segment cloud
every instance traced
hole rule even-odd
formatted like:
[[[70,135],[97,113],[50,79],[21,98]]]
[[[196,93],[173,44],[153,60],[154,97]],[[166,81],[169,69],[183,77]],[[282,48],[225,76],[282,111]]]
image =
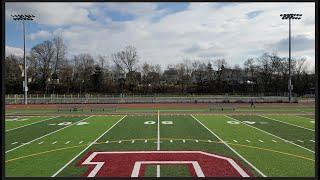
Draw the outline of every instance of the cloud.
[[[285,40],[288,35],[288,23],[280,18],[279,14],[286,12],[299,13],[303,14],[302,20],[292,22],[293,37],[293,48],[298,48],[299,52],[295,51],[294,56],[304,57],[308,56],[311,60],[314,56],[314,51],[310,45],[314,41],[315,35],[314,12],[314,3],[190,3],[184,8],[176,10],[161,7],[156,3],[81,3],[56,3],[52,6],[47,3],[15,3],[19,5],[9,6],[9,10],[29,9],[41,12],[41,16],[48,18],[45,22],[42,18],[40,23],[52,26],[52,29],[41,30],[30,33],[30,38],[39,39],[44,39],[51,34],[61,33],[68,47],[68,57],[80,53],[90,53],[94,55],[109,55],[119,51],[129,44],[136,47],[142,62],[158,63],[164,65],[176,63],[187,57],[195,58],[204,57],[211,59],[222,57],[226,58],[230,65],[243,63],[248,57],[259,56],[265,52],[279,51],[279,55],[287,56],[287,44]],[[58,21],[51,17],[58,16]]]
[[[256,10],[258,11],[252,11],[246,14],[248,18],[248,19],[252,19],[258,16],[262,13],[264,12],[260,10]]]
[[[23,57],[23,49],[19,48],[13,47],[6,45],[5,48],[5,57],[9,56],[10,55],[14,55],[19,57]]]
[[[297,35],[291,37],[291,45],[292,51],[298,51],[313,50],[315,47],[315,39],[311,37],[309,37],[305,35]],[[288,52],[289,42],[289,37],[287,38],[281,39],[281,40],[271,45],[272,49],[273,49],[280,52]]]
[[[27,3],[8,2],[6,5],[6,19],[11,21],[10,14],[35,14],[35,22],[40,24],[49,25],[59,25],[59,26],[63,25],[84,24],[90,24],[94,22],[89,18],[89,9],[92,5],[92,3],[43,3],[35,2]]]

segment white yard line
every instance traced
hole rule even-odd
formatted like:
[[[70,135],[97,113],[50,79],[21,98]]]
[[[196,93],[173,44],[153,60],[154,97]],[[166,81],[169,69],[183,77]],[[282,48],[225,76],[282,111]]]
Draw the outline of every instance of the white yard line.
[[[95,143],[103,136],[108,132],[115,126],[124,119],[127,115],[124,116],[113,125],[109,128],[97,138],[90,144],[84,149],[73,158],[67,163],[51,176],[51,177],[55,177],[56,176],[64,169],[70,164],[84,152]]]
[[[256,127],[250,125],[246,123],[243,123],[243,122],[229,116],[225,115],[224,116],[236,121],[240,123],[250,127],[258,130],[265,133],[275,137],[289,143],[301,148],[302,148],[313,153],[315,153],[315,152],[309,149],[294,143],[288,140],[282,138],[278,136],[263,130]]]
[[[258,116],[271,120],[279,122],[293,126],[301,128],[312,131],[316,131],[315,130],[307,128],[297,125],[285,122],[278,120],[268,117],[261,115]]]
[[[38,123],[52,119],[59,117],[60,116],[57,116],[49,118],[39,121],[37,121],[33,123],[28,124],[14,128],[4,131],[7,132],[18,129],[24,127]]]
[[[73,123],[62,128],[61,128],[49,133],[37,138],[30,141],[29,142],[16,147],[5,152],[6,153],[13,151],[26,145],[26,144],[30,144],[30,143],[38,140],[42,138],[50,135],[60,131],[73,125],[74,125],[79,122],[89,119],[89,118],[93,116],[89,116],[89,117],[83,119],[75,122],[76,123]]]
[[[261,176],[266,177],[268,177],[263,173],[256,167],[247,160],[235,150],[224,141],[216,134],[207,127],[196,118],[192,115],[191,115],[195,120],[205,128],[212,134],[217,138],[232,151],[237,155],[244,161],[259,173]]]
[[[160,112],[158,109],[158,114],[157,129],[157,151],[160,151]],[[157,165],[157,175],[155,176],[160,177],[160,165]]]

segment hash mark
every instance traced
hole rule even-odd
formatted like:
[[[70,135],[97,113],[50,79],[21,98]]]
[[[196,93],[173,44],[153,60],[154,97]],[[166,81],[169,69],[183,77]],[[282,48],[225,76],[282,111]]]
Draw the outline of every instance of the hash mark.
[[[143,142],[147,143],[147,139]]]
[[[37,144],[42,144],[44,142],[40,142]]]
[[[64,144],[69,144],[71,142],[69,141],[68,141]]]
[[[171,139],[170,142],[171,143],[174,141]]]
[[[56,141],[52,143],[50,144],[56,144],[58,142]]]
[[[207,141],[210,143],[213,141],[209,140]]]
[[[259,141],[263,143],[265,141],[263,141],[259,139],[258,141]]]
[[[251,142],[252,141],[246,140],[247,142]]]
[[[310,140],[312,142],[316,142],[314,140]]]
[[[121,139],[118,143],[122,143]]]
[[[236,140],[232,140],[237,143],[239,141]]]
[[[131,143],[134,143],[135,141],[136,140],[132,140]]]
[[[198,143],[200,141],[196,140],[194,141]]]
[[[272,140],[273,142],[277,142],[278,141]]]
[[[303,143],[303,141],[301,140],[296,140],[299,142]]]
[[[105,140],[105,143],[109,143],[108,139],[106,142]]]
[[[184,138],[183,141],[184,144],[186,142]]]
[[[17,144],[19,142],[14,142],[10,144],[14,145],[12,144]]]
[[[82,144],[83,142],[84,141],[80,141],[79,144]]]

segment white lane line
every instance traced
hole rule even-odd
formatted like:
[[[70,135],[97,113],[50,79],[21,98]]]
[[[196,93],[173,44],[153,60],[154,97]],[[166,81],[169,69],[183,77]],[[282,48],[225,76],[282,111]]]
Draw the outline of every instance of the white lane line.
[[[237,143],[239,141],[236,140],[232,140]]]
[[[7,130],[4,132],[8,132],[13,130],[20,129],[20,128],[32,125],[38,123],[52,119],[59,117],[60,116],[57,116],[49,118],[39,121],[37,121],[33,123],[28,124],[14,128]]]
[[[224,116],[234,120],[245,125],[258,130],[265,133],[275,137],[284,141],[292,144],[296,146],[304,149],[313,153],[315,153],[315,152],[309,149],[299,145],[287,140],[282,138],[278,136],[263,130],[256,127],[250,125],[246,123],[244,123],[236,119],[226,115],[224,115]]]
[[[79,122],[89,119],[89,118],[93,116],[88,116],[90,117],[87,117],[81,120],[77,121],[76,122],[61,128],[49,133],[37,138],[30,141],[28,142],[30,143],[38,140],[45,137],[60,131],[73,125],[74,125]],[[23,144],[21,145],[16,147],[5,152],[6,153],[13,151],[26,145],[27,144]]]
[[[38,144],[43,144],[45,142],[41,141],[43,142],[39,142]]]
[[[263,143],[265,141],[263,141],[259,139],[258,141]]]
[[[303,143],[303,141],[301,140],[296,140],[299,142]]]
[[[56,141],[55,141],[50,144],[56,144],[58,142]]]
[[[12,143],[10,144],[12,145],[17,144],[19,142],[14,142]]]
[[[71,141],[67,141],[65,144],[69,144]]]
[[[80,141],[79,144],[82,144],[83,142],[84,141]]]
[[[118,121],[103,133],[97,138],[89,145],[79,153],[67,163],[51,176],[51,177],[55,177],[56,176],[71,163],[90,147],[95,143],[103,136],[108,132],[115,126],[124,119],[127,115],[124,116]]]
[[[216,137],[225,145],[232,151],[237,155],[244,161],[260,174],[261,176],[266,177],[268,177],[263,173],[256,167],[252,164],[246,159],[230,146],[224,141],[216,134],[212,131],[200,121],[195,117],[192,115],[190,116],[194,118],[192,119],[194,119],[206,129],[212,134]]]
[[[160,177],[160,165],[157,165],[157,177]]]
[[[252,141],[248,140],[244,140],[250,143]]]
[[[224,141],[216,134],[207,127],[196,118],[192,115],[191,115],[194,119],[206,129],[217,138],[224,144],[232,151],[237,155],[249,165],[258,172],[261,176],[266,177],[268,177],[263,173],[256,167],[247,160],[235,150]]]
[[[301,128],[312,131],[316,131],[315,130],[307,128],[297,125],[282,121],[278,120],[268,117],[261,115],[258,116],[271,120],[279,122],[293,126]]]
[[[276,140],[272,140],[274,142],[278,142]]]

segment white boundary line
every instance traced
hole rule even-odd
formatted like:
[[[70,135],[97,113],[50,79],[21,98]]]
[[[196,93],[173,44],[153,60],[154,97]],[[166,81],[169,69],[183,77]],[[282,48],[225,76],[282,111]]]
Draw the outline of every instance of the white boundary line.
[[[285,122],[271,118],[266,116],[260,115],[258,115],[258,116],[268,119],[282,123],[290,125],[301,128],[312,131],[316,131],[308,128],[307,128],[297,125],[286,122]]]
[[[195,120],[205,128],[212,134],[216,137],[225,145],[237,155],[249,165],[254,169],[261,175],[264,177],[268,177],[263,173],[256,167],[247,160],[235,150],[224,141],[217,135],[202,123],[196,118],[192,115],[191,115]]]
[[[315,153],[315,152],[309,149],[294,143],[288,140],[282,138],[278,136],[263,130],[256,127],[250,125],[246,123],[243,123],[243,122],[231,117],[227,115],[223,115],[227,117],[228,117],[228,118],[236,121],[242,124],[246,125],[250,127],[258,130],[265,133],[278,138],[284,141],[294,145],[298,147],[302,148],[309,151],[313,153]]]
[[[31,143],[42,138],[50,135],[62,130],[71,126],[77,123],[78,122],[83,121],[93,116],[88,116],[90,117],[87,117],[81,120],[75,122],[69,125],[62,128],[61,128],[49,133],[37,138],[30,141],[26,143],[22,144],[21,145],[7,151],[4,153],[7,153],[17,149]]]
[[[51,177],[55,177],[56,176],[64,169],[70,164],[79,156],[95,143],[103,136],[108,132],[116,125],[126,117],[128,115],[125,115],[109,128],[97,138],[84,149],[73,158],[67,163],[51,176]]]
[[[314,121],[315,119],[302,116],[296,115],[295,114],[296,117],[303,118],[307,119],[312,120]]]
[[[92,171],[91,171],[87,177],[95,177],[98,172],[102,167],[104,164],[104,162],[95,162],[91,161],[95,158],[96,155],[101,154],[124,154],[139,153],[137,154],[144,153],[150,153],[154,154],[163,153],[165,154],[170,153],[198,153],[213,157],[225,160],[229,162],[236,170],[242,177],[249,177],[249,176],[233,159],[226,157],[201,151],[113,151],[111,152],[93,152],[87,159],[86,158],[82,164],[83,165],[95,165],[95,166]]]
[[[18,129],[24,127],[34,124],[38,123],[52,119],[60,117],[61,116],[56,116],[42,120],[38,121],[28,124],[14,128],[6,130],[5,132],[7,132]]]
[[[158,116],[157,131],[157,151],[160,151],[160,110],[158,110]],[[160,165],[155,166],[157,167],[156,177],[160,177]]]

